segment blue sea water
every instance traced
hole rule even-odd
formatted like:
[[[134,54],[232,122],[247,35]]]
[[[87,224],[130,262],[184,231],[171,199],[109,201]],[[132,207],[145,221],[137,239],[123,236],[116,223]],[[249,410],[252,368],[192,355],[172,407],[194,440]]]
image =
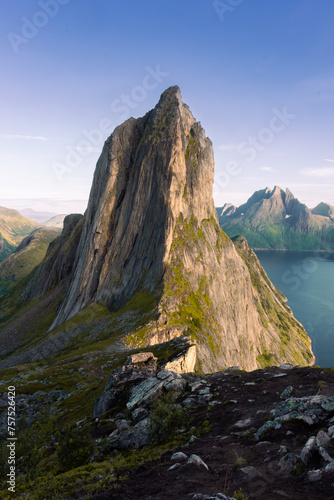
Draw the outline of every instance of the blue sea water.
[[[334,254],[326,254],[311,252],[255,251],[268,276],[276,287],[287,297],[289,306],[292,310],[295,316],[303,325],[312,340],[312,346],[316,359],[316,364],[322,367],[334,367]]]

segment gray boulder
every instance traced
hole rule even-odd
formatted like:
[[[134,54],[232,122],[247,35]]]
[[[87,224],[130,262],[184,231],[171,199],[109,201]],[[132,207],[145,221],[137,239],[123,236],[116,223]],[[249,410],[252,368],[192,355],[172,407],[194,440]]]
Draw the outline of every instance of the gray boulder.
[[[329,436],[325,431],[321,430],[317,433],[316,440],[317,447],[324,446],[330,441],[330,437]]]
[[[172,461],[186,461],[188,457],[187,456],[187,455],[182,452],[177,452],[173,454],[171,458]]]
[[[146,418],[136,424],[133,428],[129,427],[121,431],[117,431],[112,434],[108,442],[109,446],[113,449],[117,449],[121,450],[128,449],[137,449],[143,447],[149,443],[148,425],[148,419]]]
[[[280,399],[285,400],[289,398],[290,398],[294,391],[294,388],[292,386],[288,386],[280,395]]]
[[[157,360],[151,352],[144,352],[130,355],[125,364],[113,371],[109,378],[105,388],[101,396],[94,401],[93,417],[98,417],[116,405],[119,400],[124,394],[124,392],[130,384],[134,384],[147,379],[154,378],[157,372]]]
[[[293,453],[286,453],[280,460],[278,466],[281,471],[291,472],[295,467],[296,465],[296,459]]]
[[[131,389],[129,402],[127,403],[127,407],[130,411],[134,410],[137,406],[144,407],[146,406],[158,396],[162,394],[163,390],[164,382],[155,378],[145,380]]]
[[[147,409],[139,407],[132,412],[132,418],[135,423],[140,422],[138,421],[142,420],[147,417],[149,413]]]
[[[266,432],[271,429],[279,429],[281,426],[280,422],[279,422],[275,420],[273,421],[269,421],[265,422],[265,424],[261,426],[255,434],[255,439],[258,441],[262,435]]]
[[[187,462],[187,464],[192,464],[197,466],[198,467],[203,467],[208,470],[209,470],[208,466],[207,465],[198,455],[194,454],[192,454],[189,458]]]
[[[301,453],[301,459],[304,464],[307,465],[317,451],[316,441],[316,437],[315,436],[311,436],[306,443]]]
[[[313,482],[318,481],[321,479],[322,475],[322,471],[320,470],[310,470],[312,471],[308,471],[307,475],[309,480]]]

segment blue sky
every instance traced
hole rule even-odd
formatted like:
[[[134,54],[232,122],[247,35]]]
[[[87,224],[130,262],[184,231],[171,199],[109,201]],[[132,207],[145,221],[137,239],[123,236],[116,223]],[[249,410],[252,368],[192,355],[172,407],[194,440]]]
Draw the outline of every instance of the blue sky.
[[[276,185],[289,188],[303,202],[312,207],[322,200],[333,204],[334,170],[333,112],[334,92],[334,2],[330,0],[176,0],[113,1],[101,0],[14,0],[0,3],[0,14],[2,77],[0,81],[1,116],[0,127],[0,204],[18,209],[29,207],[57,212],[83,211],[86,206],[96,162],[105,140],[113,128],[130,116],[141,116],[154,106],[166,87],[179,84],[184,99],[214,144],[216,166],[215,200],[217,207],[229,201],[241,205],[255,190]]]

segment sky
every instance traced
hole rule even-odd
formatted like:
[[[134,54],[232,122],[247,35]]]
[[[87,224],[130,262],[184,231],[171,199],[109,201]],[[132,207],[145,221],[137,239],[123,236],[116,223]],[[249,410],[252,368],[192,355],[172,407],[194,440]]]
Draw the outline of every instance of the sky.
[[[141,116],[154,107],[163,91],[171,85],[179,85],[183,98],[212,141],[215,155],[215,182],[213,191],[216,207],[228,202],[240,205],[256,190],[277,185],[284,189],[288,187],[300,201],[312,208],[322,200],[334,204],[334,112],[334,2],[330,0],[125,0],[7,0],[0,3],[0,19],[2,75],[0,81],[1,116],[0,127],[0,205],[19,209],[30,208],[58,213],[83,212],[86,207],[96,163],[105,141],[115,127],[131,116]]]

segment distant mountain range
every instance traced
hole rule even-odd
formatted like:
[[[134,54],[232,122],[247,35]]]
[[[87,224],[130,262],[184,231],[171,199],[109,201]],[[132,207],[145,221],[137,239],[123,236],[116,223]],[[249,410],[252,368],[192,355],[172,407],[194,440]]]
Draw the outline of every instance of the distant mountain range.
[[[25,208],[27,209],[19,210],[19,211],[22,215],[28,218],[38,222],[43,222],[47,221],[58,214],[55,213],[46,211],[37,211],[33,209],[29,208]]]
[[[246,238],[251,248],[256,249],[303,250],[319,250],[334,251],[334,207],[327,203],[321,203],[311,210],[294,196],[289,189],[284,190],[276,185],[273,190],[267,188],[255,192],[246,203],[238,207],[229,203],[217,208],[220,226],[231,238],[239,234]]]
[[[18,211],[23,215],[28,218],[38,222],[42,223],[43,226],[54,227],[61,229],[63,228],[64,217],[65,218],[67,214],[58,214],[50,212],[44,211],[36,211],[33,209],[28,208]]]

